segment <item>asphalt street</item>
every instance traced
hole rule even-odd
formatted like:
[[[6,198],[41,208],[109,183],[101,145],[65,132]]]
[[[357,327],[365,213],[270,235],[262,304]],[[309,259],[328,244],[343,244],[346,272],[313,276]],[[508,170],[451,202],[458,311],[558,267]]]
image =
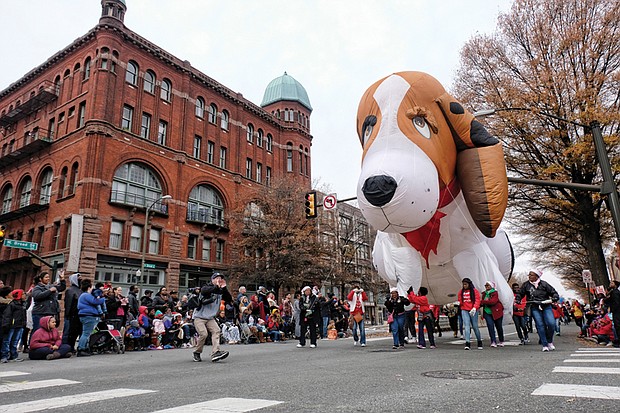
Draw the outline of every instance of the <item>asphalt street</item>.
[[[437,339],[438,348],[421,350],[412,345],[403,350],[392,350],[391,337],[370,336],[367,347],[353,346],[352,339],[320,340],[316,349],[296,347],[296,341],[247,345],[222,346],[231,356],[218,363],[192,361],[192,349],[183,349],[113,354],[53,361],[28,361],[0,365],[0,412],[24,412],[56,407],[53,411],[88,412],[151,412],[180,407],[179,411],[229,412],[233,411],[288,412],[345,411],[372,412],[460,412],[497,411],[502,412],[617,411],[618,400],[612,398],[620,395],[620,350],[576,340],[577,329],[575,325],[563,328],[562,336],[555,338],[557,351],[543,353],[532,334],[532,344],[519,347],[512,326],[506,326],[508,345],[502,348],[490,348],[486,339],[484,350],[464,351],[462,343],[449,333]]]

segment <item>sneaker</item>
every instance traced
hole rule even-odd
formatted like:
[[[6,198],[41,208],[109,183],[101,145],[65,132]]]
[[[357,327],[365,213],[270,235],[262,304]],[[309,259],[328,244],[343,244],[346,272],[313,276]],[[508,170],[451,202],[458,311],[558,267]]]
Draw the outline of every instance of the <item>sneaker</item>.
[[[11,361],[16,362],[22,362],[25,360],[22,358],[17,357],[17,358],[11,360]],[[66,353],[69,354],[71,353]]]
[[[470,344],[471,343],[467,342],[466,341],[464,349],[466,350],[470,350]]]
[[[201,354],[196,352],[193,352],[193,361],[195,362],[199,362],[203,361],[201,359]]]
[[[420,349],[425,349],[426,347],[427,346],[417,345],[417,348]]]
[[[159,346],[155,349],[159,350],[163,350],[164,348],[164,347],[160,345],[161,346]]]
[[[301,344],[297,344],[296,346],[297,348],[301,348],[305,346]]]
[[[311,348],[316,348],[316,345],[315,344],[311,344],[310,347]]]
[[[357,346],[359,344],[358,341],[354,341],[354,346]]]
[[[397,350],[398,348],[398,346],[393,346],[392,348],[393,350]]]
[[[490,345],[490,347],[495,348],[497,347],[497,344],[494,342],[493,341]]]
[[[504,347],[505,346],[504,342],[501,342],[497,345],[500,347]]]
[[[436,349],[436,346],[435,345],[431,345],[430,348],[431,349]]]
[[[2,363],[8,363],[8,359],[4,358],[3,357],[0,361]]]
[[[56,351],[52,352],[54,353],[49,354],[46,356],[46,360],[53,360],[57,359],[61,357],[60,353]]]
[[[214,362],[225,359],[229,354],[229,352],[225,351],[218,351],[211,356],[211,361]]]
[[[529,338],[525,338],[524,343],[525,344],[529,344],[530,343],[530,339]]]
[[[78,350],[77,355],[77,357],[87,357],[91,356],[91,354],[84,350]]]
[[[550,351],[549,348],[550,347],[544,346],[542,348],[542,352],[548,352]]]
[[[478,341],[477,346],[478,349],[481,350],[483,349],[483,346],[482,341]]]
[[[524,339],[521,339],[518,345],[524,345],[525,343]]]
[[[367,344],[363,343],[362,342],[361,347],[365,347],[366,345]]]
[[[548,343],[548,347],[550,351],[554,351],[556,349],[553,343]]]
[[[611,347],[613,344],[611,341],[607,343],[606,346],[607,347]]]

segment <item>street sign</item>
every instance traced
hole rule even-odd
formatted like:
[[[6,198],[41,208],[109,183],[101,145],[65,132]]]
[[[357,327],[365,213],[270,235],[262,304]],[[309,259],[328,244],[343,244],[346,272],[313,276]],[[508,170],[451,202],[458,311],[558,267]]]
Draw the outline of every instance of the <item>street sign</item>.
[[[337,198],[333,195],[327,195],[323,200],[323,206],[325,210],[330,210],[336,207],[337,203]]]
[[[17,240],[5,239],[4,242],[4,246],[14,248],[24,249],[27,250],[37,250],[38,248],[38,243],[22,241]]]
[[[157,265],[149,263],[145,263],[144,266],[144,268],[153,269],[155,269]]]
[[[592,275],[590,270],[583,270],[582,273],[582,277],[584,284],[588,284],[592,283]]]

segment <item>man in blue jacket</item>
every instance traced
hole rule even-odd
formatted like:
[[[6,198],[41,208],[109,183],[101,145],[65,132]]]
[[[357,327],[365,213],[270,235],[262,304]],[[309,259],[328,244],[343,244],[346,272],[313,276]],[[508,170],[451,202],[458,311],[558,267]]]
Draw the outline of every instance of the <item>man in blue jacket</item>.
[[[209,334],[211,334],[212,346],[211,361],[216,362],[225,358],[230,354],[226,351],[220,351],[220,328],[215,318],[219,312],[221,301],[232,302],[232,297],[226,286],[226,282],[222,274],[216,272],[212,275],[210,283],[202,287],[199,298],[199,306],[194,311],[192,316],[195,328],[199,335],[197,346],[193,354],[193,360],[196,362],[201,362],[201,355],[206,340]]]

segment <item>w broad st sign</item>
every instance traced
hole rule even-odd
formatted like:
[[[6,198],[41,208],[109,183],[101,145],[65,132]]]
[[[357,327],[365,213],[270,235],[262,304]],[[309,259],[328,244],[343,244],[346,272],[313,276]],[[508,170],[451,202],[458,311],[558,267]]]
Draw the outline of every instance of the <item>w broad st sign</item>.
[[[22,241],[18,240],[5,239],[4,242],[4,246],[12,248],[15,248],[29,250],[33,250],[33,251],[38,249],[38,243]]]

